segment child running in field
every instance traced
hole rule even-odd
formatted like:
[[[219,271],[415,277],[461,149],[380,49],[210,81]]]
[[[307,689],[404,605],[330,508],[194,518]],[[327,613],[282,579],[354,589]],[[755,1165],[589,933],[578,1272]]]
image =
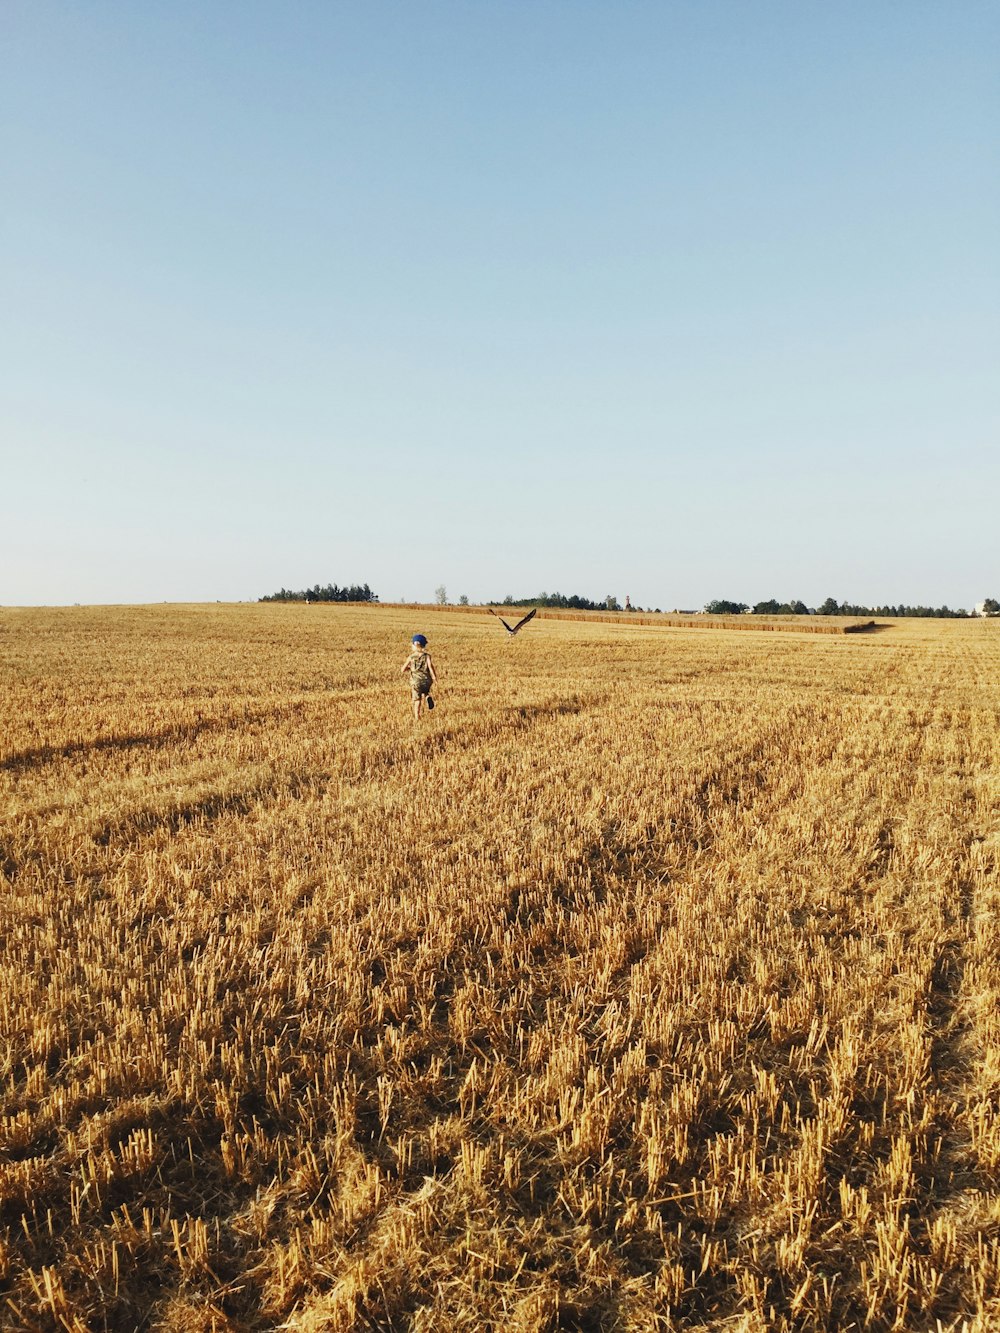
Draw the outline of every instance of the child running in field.
[[[420,719],[424,698],[429,710],[434,708],[435,704],[430,692],[432,687],[436,685],[437,679],[430,652],[426,650],[427,640],[423,633],[413,635],[411,653],[402,666],[401,674],[410,673],[411,697],[414,720]]]

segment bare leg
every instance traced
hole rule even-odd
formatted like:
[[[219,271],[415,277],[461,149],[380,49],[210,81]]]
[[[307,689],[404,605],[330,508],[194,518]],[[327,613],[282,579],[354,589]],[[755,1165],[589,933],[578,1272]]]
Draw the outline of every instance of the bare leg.
[[[414,692],[412,695],[412,706],[414,721],[420,721],[423,697],[421,694]]]

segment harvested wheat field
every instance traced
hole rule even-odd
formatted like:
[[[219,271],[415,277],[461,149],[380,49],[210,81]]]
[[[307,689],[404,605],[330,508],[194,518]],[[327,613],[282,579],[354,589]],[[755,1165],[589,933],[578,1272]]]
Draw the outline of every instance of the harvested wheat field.
[[[989,1330],[1000,1327],[1000,697],[1000,622],[896,622],[870,635],[763,634],[542,619],[511,642],[491,617],[373,607],[270,605],[0,611],[0,998],[3,1076],[0,1130],[0,1326],[28,1330],[744,1330]],[[438,709],[415,726],[400,668],[415,628],[428,633],[441,678]]]

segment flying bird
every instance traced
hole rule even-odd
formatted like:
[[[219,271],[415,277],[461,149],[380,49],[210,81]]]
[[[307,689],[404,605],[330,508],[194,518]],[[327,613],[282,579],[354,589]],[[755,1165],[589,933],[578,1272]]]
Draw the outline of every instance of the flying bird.
[[[537,614],[537,607],[534,608],[514,625],[510,625],[491,607],[489,607],[490,612],[500,620],[509,635],[512,637]]]

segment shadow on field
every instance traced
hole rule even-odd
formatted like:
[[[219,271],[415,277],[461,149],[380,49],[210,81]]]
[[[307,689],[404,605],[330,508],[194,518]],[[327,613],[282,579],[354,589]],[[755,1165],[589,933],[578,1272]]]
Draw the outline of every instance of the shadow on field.
[[[520,722],[528,722],[554,716],[577,715],[584,711],[586,706],[581,700],[574,698],[556,699],[550,703],[540,704],[512,705],[504,710],[504,715]]]
[[[262,783],[237,791],[213,793],[194,801],[183,803],[164,810],[147,808],[131,811],[120,819],[108,821],[93,834],[96,845],[106,846],[119,839],[130,840],[161,828],[175,832],[188,825],[198,822],[210,824],[223,817],[244,817],[262,802],[284,796],[296,798],[308,790],[313,790],[322,780],[321,776],[306,774],[292,774],[285,779]]]
[[[159,749],[196,740],[200,735],[235,731],[260,723],[305,714],[305,701],[295,701],[285,705],[211,717],[198,717],[195,721],[143,732],[107,735],[90,740],[41,745],[12,753],[0,760],[0,771],[16,772],[60,760],[106,752],[123,751],[142,748]]]

